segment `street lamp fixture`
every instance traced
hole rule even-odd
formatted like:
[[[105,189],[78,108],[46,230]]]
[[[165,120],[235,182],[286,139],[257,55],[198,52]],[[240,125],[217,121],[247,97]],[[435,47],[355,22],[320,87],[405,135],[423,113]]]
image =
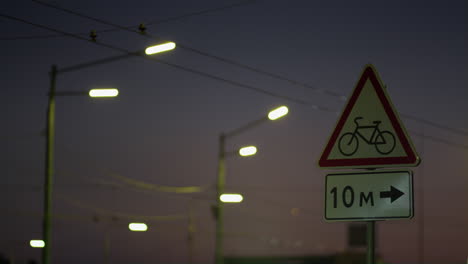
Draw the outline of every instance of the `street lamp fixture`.
[[[226,203],[239,203],[243,201],[243,196],[241,194],[227,193],[226,194],[222,194],[219,198],[221,202]]]
[[[288,107],[284,106],[282,106],[270,111],[268,115],[268,118],[273,121],[274,120],[276,120],[288,114],[288,110],[289,112]]]
[[[89,92],[89,96],[92,97],[116,97],[119,93],[118,89],[110,88],[108,89],[91,89]]]
[[[239,155],[244,157],[249,156],[255,155],[257,151],[257,148],[254,146],[245,146],[247,147],[243,147],[239,149]]]
[[[128,227],[130,231],[139,232],[144,232],[148,230],[148,226],[144,223],[130,223],[128,226]]]
[[[45,246],[45,242],[42,240],[30,240],[30,246],[34,248],[43,248]]]
[[[151,46],[145,49],[145,53],[148,55],[152,55],[158,53],[164,52],[166,51],[173,50],[176,46],[177,45],[173,42],[169,42],[152,46]]]

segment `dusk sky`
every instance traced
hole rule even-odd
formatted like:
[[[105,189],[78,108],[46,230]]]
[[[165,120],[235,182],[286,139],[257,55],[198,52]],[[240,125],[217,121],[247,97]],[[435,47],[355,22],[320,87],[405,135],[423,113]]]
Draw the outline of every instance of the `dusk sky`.
[[[1,151],[2,177],[0,192],[1,217],[0,254],[21,264],[33,259],[40,262],[41,250],[29,247],[29,239],[41,239],[44,175],[46,114],[51,66],[55,63],[58,69],[138,50],[167,40],[179,44],[173,51],[152,56],[153,60],[137,56],[57,75],[57,92],[84,91],[94,88],[119,88],[119,97],[111,99],[95,99],[84,96],[56,97],[55,169],[53,190],[52,263],[104,263],[106,235],[109,241],[109,263],[166,263],[171,264],[188,263],[191,255],[194,263],[214,263],[215,223],[211,208],[215,203],[219,136],[264,116],[275,107],[287,104],[290,113],[282,119],[263,123],[227,140],[227,151],[247,145],[256,145],[259,153],[249,158],[229,156],[226,161],[226,191],[243,193],[243,203],[225,205],[225,232],[224,251],[226,256],[301,256],[341,254],[348,251],[347,227],[351,222],[328,223],[324,219],[325,175],[335,170],[318,168],[318,160],[348,98],[366,65],[371,64],[376,68],[422,162],[414,169],[414,219],[377,221],[377,253],[385,263],[406,264],[466,263],[468,256],[468,88],[468,2],[460,0],[434,1],[312,1],[298,0],[216,1],[212,0],[136,1],[4,1],[0,9],[0,72],[2,129],[0,133],[5,151]],[[147,232],[135,233],[128,230],[128,222],[143,221],[150,227]],[[194,193],[176,193],[160,186],[171,187],[199,186],[203,191]],[[138,32],[140,22],[146,25],[147,36],[114,27],[123,26]],[[40,3],[51,4],[95,19],[80,17]],[[188,242],[189,222],[194,223],[193,243]],[[89,41],[90,30],[97,32],[96,42]]]

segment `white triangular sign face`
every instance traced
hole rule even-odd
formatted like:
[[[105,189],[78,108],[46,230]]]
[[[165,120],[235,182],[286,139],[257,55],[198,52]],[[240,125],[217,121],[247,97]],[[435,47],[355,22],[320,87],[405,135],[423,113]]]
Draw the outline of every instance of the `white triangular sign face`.
[[[417,166],[420,160],[402,123],[389,98],[375,69],[372,65],[367,65],[364,70],[355,88],[344,109],[319,161],[319,167],[367,168],[410,166]]]

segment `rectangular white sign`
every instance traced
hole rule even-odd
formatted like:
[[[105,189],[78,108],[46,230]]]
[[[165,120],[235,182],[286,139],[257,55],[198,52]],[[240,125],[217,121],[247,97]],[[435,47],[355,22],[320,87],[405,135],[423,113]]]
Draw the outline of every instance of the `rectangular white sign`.
[[[325,219],[328,221],[355,221],[378,220],[413,218],[413,191],[412,172],[407,170],[400,171],[383,171],[340,173],[329,174],[326,176],[325,197]]]

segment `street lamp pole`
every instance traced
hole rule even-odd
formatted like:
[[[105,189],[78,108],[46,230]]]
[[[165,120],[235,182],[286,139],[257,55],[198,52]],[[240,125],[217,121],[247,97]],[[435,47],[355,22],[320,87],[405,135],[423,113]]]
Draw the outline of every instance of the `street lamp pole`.
[[[224,133],[219,134],[219,141],[218,164],[217,184],[216,201],[216,221],[215,260],[215,264],[223,264],[223,234],[224,230],[223,227],[224,223],[223,218],[223,203],[220,199],[220,196],[224,193],[225,181],[225,158],[226,154],[225,149],[225,141],[226,137]]]
[[[225,147],[226,139],[232,137],[269,120],[275,120],[285,116],[288,112],[288,108],[284,105],[269,112],[268,116],[263,117],[259,119],[251,121],[243,126],[231,131],[227,133],[221,133],[219,136],[218,169],[217,173],[216,198],[216,206],[215,210],[216,220],[215,255],[215,264],[224,264],[223,244],[224,232],[224,219],[223,215],[224,205],[220,198],[220,197],[224,192],[226,179],[225,172],[225,161],[227,153]]]
[[[108,63],[134,56],[141,56],[143,52],[147,55],[151,55],[171,50],[175,48],[176,44],[172,42],[166,43],[149,47],[144,51],[138,51],[88,62],[72,66],[58,70],[56,65],[52,65],[49,75],[50,79],[50,86],[48,96],[48,103],[46,123],[45,173],[43,211],[42,236],[45,244],[42,253],[42,264],[51,264],[51,233],[52,205],[52,192],[54,169],[54,149],[55,127],[55,96],[67,96],[86,95],[86,93],[79,91],[68,91],[56,93],[56,78],[58,73],[63,73],[75,71],[85,68]],[[112,94],[96,95],[99,97],[115,97],[119,92],[112,88],[116,93]],[[107,91],[112,89],[103,89]],[[90,96],[94,97],[91,93]]]
[[[43,239],[45,244],[42,253],[42,264],[50,264],[51,233],[51,229],[52,185],[54,162],[54,144],[55,122],[55,93],[57,69],[56,65],[52,65],[50,75],[50,87],[48,97],[48,104],[46,124],[46,144],[45,171],[44,194],[44,203],[43,207],[44,212],[43,219]]]

